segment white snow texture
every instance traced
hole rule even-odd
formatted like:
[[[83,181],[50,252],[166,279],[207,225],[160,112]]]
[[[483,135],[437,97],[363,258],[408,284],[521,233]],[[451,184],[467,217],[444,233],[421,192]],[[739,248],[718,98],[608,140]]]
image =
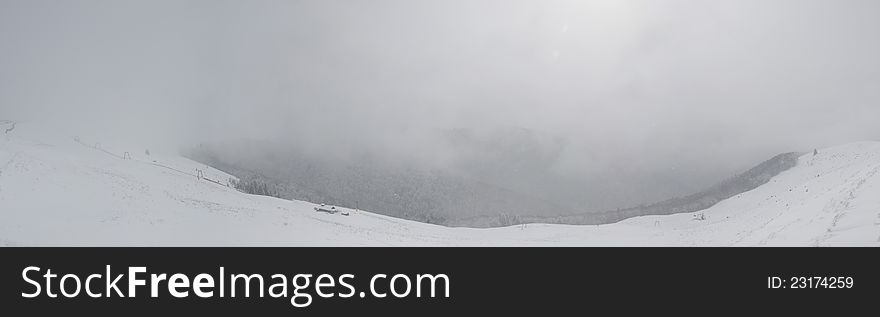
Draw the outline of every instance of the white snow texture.
[[[608,225],[587,226],[532,224],[490,229],[451,228],[393,218],[363,211],[351,211],[349,216],[314,211],[314,203],[243,194],[225,185],[233,176],[181,157],[153,152],[148,156],[143,148],[97,144],[100,140],[80,138],[32,125],[19,124],[15,131],[0,137],[0,245],[13,246],[880,246],[880,142],[863,142],[822,149],[814,156],[812,151],[800,157],[797,166],[773,178],[769,183],[721,202],[713,207],[696,213],[639,217]]]

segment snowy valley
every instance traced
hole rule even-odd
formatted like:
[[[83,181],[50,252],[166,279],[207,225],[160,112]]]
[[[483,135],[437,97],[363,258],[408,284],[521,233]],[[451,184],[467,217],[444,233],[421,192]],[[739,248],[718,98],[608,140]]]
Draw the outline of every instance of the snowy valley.
[[[71,135],[28,124],[21,124],[0,138],[0,245],[11,246],[880,246],[880,142],[851,143],[807,153],[799,157],[795,166],[753,190],[735,196],[696,213],[637,217],[606,225],[525,224],[499,228],[453,228],[399,219],[364,211],[347,210],[348,216],[314,211],[315,203],[244,194],[228,186],[235,177],[210,167],[173,154],[147,153],[144,148],[126,144],[99,144],[100,140]]]

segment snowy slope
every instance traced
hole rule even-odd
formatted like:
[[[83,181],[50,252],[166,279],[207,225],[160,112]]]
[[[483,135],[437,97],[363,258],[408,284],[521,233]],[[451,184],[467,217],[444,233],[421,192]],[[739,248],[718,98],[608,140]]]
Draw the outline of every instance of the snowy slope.
[[[693,214],[640,217],[609,225],[594,226],[544,225],[540,224],[490,229],[451,228],[408,221],[365,212],[353,212],[349,217],[314,212],[312,203],[242,194],[224,185],[232,176],[178,156],[158,153],[145,154],[143,147],[100,145],[98,138],[79,137],[21,123],[14,132],[0,137],[0,245],[45,245],[152,246],[156,245],[207,246],[241,245],[326,246],[621,246],[880,246],[880,142],[857,143],[819,150],[819,155],[807,154],[800,158],[797,166],[779,175],[765,185],[722,202],[704,212],[706,221],[693,220]]]

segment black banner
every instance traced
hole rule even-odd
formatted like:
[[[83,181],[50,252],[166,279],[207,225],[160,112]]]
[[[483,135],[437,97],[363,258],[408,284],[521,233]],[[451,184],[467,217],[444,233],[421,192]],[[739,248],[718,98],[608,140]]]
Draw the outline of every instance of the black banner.
[[[732,311],[761,313],[769,307],[801,311],[822,308],[852,309],[872,307],[880,292],[880,251],[864,248],[808,249],[781,248],[769,249],[743,248],[418,248],[0,248],[2,272],[2,308],[35,315],[55,313],[75,314],[84,313],[186,313],[318,315],[356,314],[360,316],[469,313],[559,315],[569,312],[616,311],[627,314],[635,311],[720,314]]]

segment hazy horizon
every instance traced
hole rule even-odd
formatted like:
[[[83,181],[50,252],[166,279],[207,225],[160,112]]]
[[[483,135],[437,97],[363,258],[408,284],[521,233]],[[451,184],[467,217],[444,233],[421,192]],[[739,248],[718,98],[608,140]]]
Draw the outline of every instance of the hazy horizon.
[[[465,129],[486,137],[521,127],[565,146],[545,163],[554,173],[582,177],[622,170],[637,175],[676,175],[704,185],[782,152],[797,151],[855,141],[880,139],[880,60],[878,2],[872,1],[561,1],[211,1],[6,1],[0,3],[0,119],[39,120],[58,118],[135,137],[182,146],[253,139],[343,158],[365,151],[387,154],[389,159],[436,164],[449,160],[451,149],[436,141],[437,131]]]

